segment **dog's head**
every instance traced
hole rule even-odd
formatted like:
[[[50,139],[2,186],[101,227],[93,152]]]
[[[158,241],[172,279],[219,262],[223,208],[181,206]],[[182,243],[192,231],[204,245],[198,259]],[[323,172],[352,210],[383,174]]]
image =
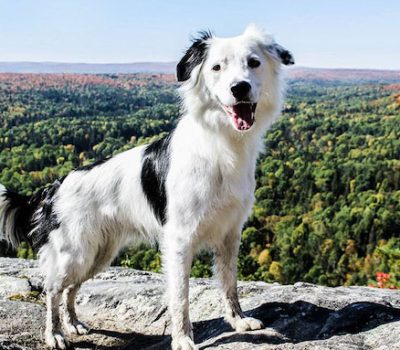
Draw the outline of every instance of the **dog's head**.
[[[220,118],[219,122],[214,119],[213,123],[231,124],[236,131],[242,132],[251,129],[254,123],[257,109],[260,104],[266,105],[269,99],[273,98],[281,86],[276,86],[275,80],[279,74],[281,64],[288,65],[295,63],[291,53],[275,42],[272,37],[251,24],[242,35],[231,38],[215,38],[208,32],[201,33],[200,37],[194,40],[192,45],[188,50],[177,66],[177,75],[178,81],[185,81],[192,88],[197,87],[197,93],[203,96],[198,96],[209,109],[218,110],[225,112],[215,114],[214,118]]]

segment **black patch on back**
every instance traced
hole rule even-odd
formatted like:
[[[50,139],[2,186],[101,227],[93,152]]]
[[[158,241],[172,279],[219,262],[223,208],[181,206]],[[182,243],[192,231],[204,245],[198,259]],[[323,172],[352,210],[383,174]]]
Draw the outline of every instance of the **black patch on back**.
[[[108,161],[112,157],[106,157],[108,158],[101,159],[96,161],[91,164],[90,164],[83,166],[77,168],[76,171],[89,171],[98,166],[103,164]]]
[[[32,218],[32,227],[34,230],[29,237],[33,248],[37,249],[47,243],[50,232],[60,227],[60,223],[55,212],[53,207],[54,203],[55,195],[61,185],[63,179],[61,180],[56,180],[52,185],[40,190],[32,196],[31,203],[32,207],[37,209],[41,208],[40,216],[38,216],[36,221],[35,212]]]
[[[170,151],[169,149],[171,134],[163,138],[148,145],[145,149],[143,155],[143,159],[141,175],[141,182],[143,191],[157,218],[161,224],[165,224],[166,220],[166,213],[167,197],[165,183],[169,168],[170,158]]]
[[[193,43],[189,49],[188,49],[183,57],[180,61],[177,66],[177,81],[185,81],[189,79],[191,74],[192,70],[204,60],[206,56],[207,50],[207,40],[212,38],[212,35],[209,31],[199,32],[199,38],[193,39]]]
[[[56,229],[60,226],[57,216],[53,209],[54,197],[58,189],[61,185],[63,179],[55,181],[52,185],[41,189],[31,196],[25,196],[9,190],[4,193],[4,197],[8,204],[5,214],[5,218],[4,226],[7,220],[11,219],[10,215],[14,210],[14,232],[12,233],[17,242],[27,241],[36,251],[47,242],[50,232]],[[38,209],[40,211],[40,215],[36,217]],[[34,233],[29,234],[32,229]]]

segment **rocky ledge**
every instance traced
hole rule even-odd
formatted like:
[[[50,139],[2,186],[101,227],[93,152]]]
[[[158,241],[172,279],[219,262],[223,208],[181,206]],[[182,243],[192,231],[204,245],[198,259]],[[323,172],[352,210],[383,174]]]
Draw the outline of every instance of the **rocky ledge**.
[[[267,327],[262,330],[244,333],[235,333],[222,319],[223,309],[215,282],[207,279],[191,279],[190,304],[195,340],[200,349],[233,349],[237,350],[260,349],[312,349],[369,350],[373,349],[386,350],[400,349],[400,291],[385,290],[363,287],[347,287],[329,288],[303,283],[288,286],[258,282],[239,282],[239,290],[242,307],[248,315],[262,320]],[[111,268],[83,285],[77,300],[77,309],[81,319],[91,327],[89,335],[69,337],[73,349],[141,349],[164,350],[170,348],[169,321],[163,298],[164,287],[161,275],[121,268]],[[42,291],[42,280],[34,261],[0,258],[0,349],[44,349],[43,336],[45,321],[45,309]]]

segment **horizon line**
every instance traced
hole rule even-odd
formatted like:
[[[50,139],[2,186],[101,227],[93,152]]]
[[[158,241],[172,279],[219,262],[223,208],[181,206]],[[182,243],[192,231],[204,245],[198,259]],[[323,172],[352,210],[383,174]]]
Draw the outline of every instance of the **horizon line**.
[[[143,61],[121,62],[86,62],[56,61],[38,61],[18,60],[16,61],[0,61],[0,64],[50,64],[81,65],[96,65],[100,66],[104,65],[118,65],[122,66],[127,65],[133,65],[146,64],[150,65],[154,64],[165,65],[176,65],[179,61]],[[400,72],[400,68],[375,68],[367,67],[369,68],[361,67],[339,67],[341,66],[332,67],[312,66],[301,65],[297,66],[293,66],[284,68],[288,70],[303,69],[314,69],[337,70],[350,70],[379,71],[383,71]],[[11,72],[4,72],[0,71],[0,73],[13,73]]]

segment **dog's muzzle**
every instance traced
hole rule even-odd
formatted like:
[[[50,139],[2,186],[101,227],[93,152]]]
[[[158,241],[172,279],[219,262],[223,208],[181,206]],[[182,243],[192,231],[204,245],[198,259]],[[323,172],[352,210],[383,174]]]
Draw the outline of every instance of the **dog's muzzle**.
[[[246,131],[251,128],[255,121],[255,114],[257,103],[248,102],[247,100],[243,102],[239,102],[232,106],[223,106],[228,115],[233,118],[233,123],[237,130],[242,131]]]

